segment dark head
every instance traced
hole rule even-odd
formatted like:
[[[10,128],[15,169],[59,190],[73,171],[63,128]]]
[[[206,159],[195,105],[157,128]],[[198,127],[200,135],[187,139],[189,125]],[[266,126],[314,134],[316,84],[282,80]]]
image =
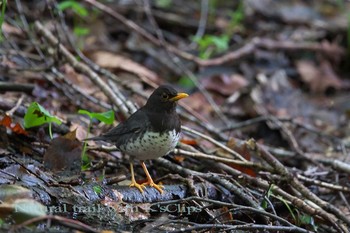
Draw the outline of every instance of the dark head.
[[[147,102],[145,106],[147,108],[150,110],[159,112],[162,111],[170,112],[175,110],[176,106],[176,101],[177,101],[188,96],[188,94],[184,93],[178,93],[175,89],[168,85],[161,85],[152,93]]]

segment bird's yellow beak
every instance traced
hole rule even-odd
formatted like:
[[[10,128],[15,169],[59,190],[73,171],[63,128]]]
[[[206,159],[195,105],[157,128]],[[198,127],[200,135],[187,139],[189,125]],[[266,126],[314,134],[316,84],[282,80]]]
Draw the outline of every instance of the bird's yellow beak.
[[[174,97],[173,97],[168,100],[172,102],[176,101],[180,100],[180,99],[188,97],[189,95],[185,93],[179,93]]]

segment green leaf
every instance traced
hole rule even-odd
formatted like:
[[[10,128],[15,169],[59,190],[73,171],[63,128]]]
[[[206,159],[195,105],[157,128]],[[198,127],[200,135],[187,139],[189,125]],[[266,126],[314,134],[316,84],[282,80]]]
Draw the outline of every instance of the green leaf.
[[[211,37],[211,39],[212,43],[216,46],[219,52],[222,52],[227,50],[228,48],[229,36],[227,35],[223,35],[219,37],[213,36],[215,37]]]
[[[2,29],[3,21],[4,23],[5,13],[7,2],[6,0],[2,1],[0,3],[1,10],[0,19],[0,42],[4,40]]]
[[[80,36],[84,36],[90,33],[90,29],[89,28],[76,26],[77,27],[74,27],[73,31],[75,35]]]
[[[199,47],[201,48],[199,49],[206,49],[209,45],[210,47],[211,42],[210,39],[210,35],[206,35],[202,37],[192,37],[192,40],[197,43],[198,43]]]
[[[172,0],[156,0],[155,3],[156,6],[162,8],[169,8],[172,4]]]
[[[309,225],[312,226],[313,229],[316,233],[317,231],[318,226],[316,225],[313,217],[309,215],[305,214],[303,214],[299,216],[300,223],[305,225]]]
[[[86,111],[88,110],[82,110],[82,109],[78,111],[79,114],[83,114],[88,115],[90,119],[97,119],[102,122],[106,124],[112,124],[114,121],[114,112],[112,110],[105,112],[101,113],[97,113]]]
[[[265,199],[262,201],[261,206],[263,209],[267,209],[268,205],[268,202],[266,200],[267,198],[268,200],[273,193],[273,189],[274,185],[273,184],[271,185],[270,186],[266,194],[265,195]]]
[[[93,190],[94,190],[96,194],[100,194],[102,191],[102,190],[101,186],[95,185],[97,186],[93,186]]]
[[[184,76],[180,78],[178,82],[179,85],[183,87],[190,88],[195,87],[195,83],[188,77],[186,76]]]
[[[291,207],[288,203],[283,197],[279,196],[275,197],[280,200],[287,208],[288,210],[295,222],[297,222],[297,219],[294,213],[293,212],[292,208]]]
[[[242,28],[243,26],[243,21],[245,16],[244,11],[244,2],[241,0],[238,5],[237,9],[235,11],[231,11],[228,15],[232,18],[231,19],[227,28],[226,29],[226,34],[232,35],[237,28]]]
[[[81,171],[85,171],[91,168],[91,160],[89,156],[85,153],[82,156],[82,160]]]
[[[312,225],[313,224],[313,220],[312,216],[308,215],[307,215],[303,214],[305,215],[300,215],[299,218],[301,223],[304,224],[308,224]]]
[[[62,11],[63,11],[67,9],[71,9],[77,14],[82,17],[86,17],[88,15],[88,11],[87,10],[84,6],[77,2],[73,0],[66,0],[68,1],[64,1],[58,4],[58,8]]]
[[[73,2],[75,1],[73,1],[67,0],[69,1],[64,1],[58,4],[58,10],[59,8],[62,12],[63,11],[67,9],[72,8],[73,3],[74,4]]]
[[[46,123],[51,123],[53,122],[59,125],[62,123],[61,120],[56,117],[51,115],[46,109],[36,102],[32,102],[30,106],[28,108],[26,113],[24,117],[24,126],[25,128],[29,128],[42,125]]]
[[[226,51],[229,47],[229,39],[230,39],[229,35],[225,34],[224,35],[218,36],[210,35],[206,35],[201,38],[197,37],[192,37],[191,39],[198,44],[199,48],[200,56],[202,59],[206,59],[210,57],[213,54],[222,52]]]

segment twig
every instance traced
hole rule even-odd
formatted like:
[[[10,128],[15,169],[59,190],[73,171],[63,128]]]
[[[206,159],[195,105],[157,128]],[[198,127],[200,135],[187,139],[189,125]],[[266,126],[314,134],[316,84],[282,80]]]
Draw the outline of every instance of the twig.
[[[231,182],[226,179],[220,178],[220,176],[216,174],[210,173],[204,173],[191,170],[187,168],[184,168],[171,162],[167,160],[162,158],[158,158],[155,162],[164,167],[168,168],[168,169],[180,174],[188,176],[188,175],[192,175],[204,178],[205,179],[210,181],[215,184],[219,184],[221,185],[235,194],[239,197],[246,203],[250,206],[255,207],[253,208],[261,209],[261,208],[257,202],[250,196],[244,191],[242,190]]]
[[[248,211],[250,212],[259,214],[264,215],[271,218],[279,221],[286,225],[290,226],[294,226],[294,225],[281,217],[278,216],[262,210],[247,206],[239,205],[234,203],[230,203],[216,200],[210,199],[206,197],[190,196],[192,197],[189,197],[177,200],[173,200],[160,202],[153,203],[156,204],[163,205],[167,205],[179,203],[183,203],[196,200],[197,201],[205,202],[213,204],[218,206],[222,206],[231,207],[231,210],[244,211]]]
[[[13,226],[10,230],[11,233],[14,232],[18,232],[20,228],[33,224],[33,223],[49,219],[68,227],[73,229],[80,230],[88,232],[99,233],[100,231],[95,229],[88,225],[76,220],[65,218],[66,217],[57,216],[45,215],[47,216],[42,216],[34,218],[32,218],[20,224],[16,225]]]
[[[320,216],[325,219],[329,221],[335,228],[341,231],[336,223],[336,219],[327,212],[322,209],[318,207],[316,208],[300,198],[296,197],[285,191],[281,189],[281,188],[274,184],[271,190],[274,194],[279,195],[284,199],[288,201],[295,206],[306,213],[312,216]],[[241,181],[241,182],[250,184],[253,187],[258,187],[262,189],[266,190],[270,189],[271,184],[261,178],[257,178],[249,176],[232,168],[225,164],[221,163],[217,163],[216,166],[220,167],[229,173],[235,176],[237,180]]]
[[[304,43],[289,41],[276,41],[269,39],[254,38],[251,42],[245,45],[241,48],[237,50],[228,53],[220,57],[206,60],[203,60],[193,55],[186,52],[180,50],[173,46],[169,44],[164,44],[165,48],[169,51],[174,53],[179,56],[183,58],[194,62],[201,66],[209,66],[220,65],[227,62],[235,61],[253,53],[257,48],[262,48],[272,50],[287,50],[295,51],[302,50],[306,51],[319,52],[336,57],[344,55],[345,53],[344,49],[337,46],[325,43],[321,44],[317,43]],[[137,32],[142,36],[157,46],[161,46],[162,42],[152,35],[133,22],[126,19],[126,18],[100,3],[93,0],[84,0],[88,3],[105,12],[109,14],[116,19],[124,24],[131,29]]]
[[[63,87],[63,86],[58,83],[52,75],[45,73],[44,76],[47,79],[54,85],[59,89],[66,95],[68,96],[70,100],[75,101],[78,106],[81,105],[81,101],[80,101],[75,97],[77,93],[86,99],[97,105],[99,105],[104,108],[107,109],[111,109],[112,107],[111,105],[103,101],[97,99],[91,95],[89,95],[85,92],[78,86],[77,86],[68,79],[64,77],[64,75],[55,68],[53,67],[51,71],[58,79],[59,80],[67,84],[67,85]],[[69,92],[69,96],[68,94],[67,92]]]
[[[327,55],[337,57],[345,55],[345,50],[335,45],[325,43],[321,44],[317,43],[304,43],[289,41],[278,41],[270,39],[264,38],[253,38],[251,41],[242,47],[234,51],[232,51],[220,57],[215,58],[206,60],[202,60],[196,57],[192,56],[190,60],[195,62],[201,66],[209,66],[220,65],[224,63],[236,61],[244,57],[253,53],[257,48],[261,48],[271,50],[303,51],[319,52]]]
[[[286,168],[271,154],[261,145],[257,144],[252,140],[248,140],[247,144],[251,149],[252,151],[256,151],[259,156],[261,157],[274,168],[277,173],[283,176],[288,180],[289,180],[291,185],[297,189],[302,195],[321,207],[323,209],[334,214],[336,216],[350,226],[350,219],[343,214],[339,209],[327,202],[326,202],[313,193],[302,184],[301,184],[299,180],[289,172],[287,168]],[[329,221],[336,227],[341,229],[346,233],[346,228],[344,225],[335,223],[335,218],[328,213],[322,217],[324,217]]]
[[[22,5],[20,0],[15,0],[17,8],[19,12],[20,18],[22,22],[24,29],[23,31],[27,34],[29,38],[29,42],[34,48],[37,52],[43,61],[48,65],[49,63],[42,52],[37,43],[34,43],[34,41],[36,41],[32,30],[30,30],[30,28],[26,18],[23,11]]]
[[[180,149],[175,149],[174,152],[175,154],[179,154],[188,156],[193,157],[207,159],[215,161],[225,162],[226,163],[230,163],[246,167],[252,167],[260,169],[264,169],[267,168],[262,166],[262,165],[254,163],[249,161],[245,161],[237,160],[226,158],[216,156],[203,153],[199,152],[192,152]]]
[[[318,161],[326,165],[330,165],[336,170],[350,174],[350,164],[348,163],[346,163],[336,159],[319,159]]]
[[[173,55],[170,51],[166,50],[167,54],[170,59],[183,73],[185,75],[190,79],[201,92],[205,98],[209,103],[212,107],[214,111],[225,124],[228,124],[228,120],[226,116],[224,115],[219,107],[208,92],[197,79],[197,78],[192,71],[191,71],[181,62],[179,58]],[[161,45],[166,49],[169,45],[170,46],[165,40],[163,34],[153,16],[149,5],[150,5],[148,0],[144,0],[145,10],[147,16],[154,28]]]
[[[183,226],[181,230],[176,230],[171,232],[173,233],[182,232],[197,232],[201,230],[214,231],[240,231],[240,230],[252,232],[288,232],[307,233],[311,233],[314,231],[311,231],[297,227],[297,226],[290,227],[286,226],[276,226],[266,225],[256,224],[252,224],[246,223],[248,224],[241,225],[219,224],[194,224],[195,226],[184,228]]]
[[[4,98],[0,96],[0,109],[4,110],[5,111],[9,111],[14,108],[15,108],[16,104],[14,102],[10,102],[8,99],[4,99]],[[22,106],[18,106],[20,107],[16,108],[15,112],[18,116],[22,116],[22,118],[25,114],[26,110],[26,108]]]
[[[193,129],[191,129],[185,126],[180,127],[185,131],[195,135],[200,136],[200,137],[205,139],[211,142],[215,145],[227,151],[236,157],[243,161],[248,161],[245,158],[238,153],[228,147],[224,145],[212,138]]]
[[[61,44],[60,45],[58,41],[53,35],[53,34],[43,27],[43,25],[38,21],[36,21],[34,25],[35,30],[41,35],[47,39],[52,46],[57,46],[57,47],[59,51],[67,60],[74,68],[83,73],[89,77],[91,81],[97,85],[106,95],[113,103],[113,104],[119,108],[125,117],[129,115],[128,111],[124,110],[126,109],[122,101],[115,94],[110,87],[106,85],[100,77],[86,65],[77,61],[73,55]]]
[[[338,185],[325,182],[318,180],[313,179],[303,176],[299,174],[297,174],[297,178],[301,180],[302,181],[313,184],[318,186],[323,187],[334,190],[345,192],[350,192],[350,188],[343,186]]]
[[[148,13],[149,18],[156,29],[156,34],[158,35],[159,39],[150,34],[145,30],[132,21],[129,20],[115,11],[105,6],[105,5],[94,0],[86,0],[84,1],[92,5],[116,19],[131,29],[135,31],[155,44],[159,46],[163,45],[166,49],[175,53],[179,53],[183,54],[185,53],[179,50],[175,47],[171,45],[167,44],[163,38],[162,34],[156,25],[157,25],[152,16]],[[193,73],[186,68],[182,63],[178,61],[179,59],[174,57],[169,54],[169,56],[176,65],[183,70],[186,75],[193,81],[200,90],[211,105],[213,109],[218,115],[223,122],[228,123],[228,119],[226,117],[221,111],[220,109],[209,94],[198,82],[196,78]],[[191,56],[193,55],[187,54]]]
[[[208,17],[209,5],[209,0],[201,0],[201,11],[200,18],[198,26],[197,32],[196,32],[194,37],[199,39],[202,38],[205,32]],[[195,40],[194,42],[193,40],[189,46],[190,48],[195,46],[196,44]]]
[[[22,94],[20,98],[18,100],[15,106],[10,110],[5,113],[9,116],[11,116],[15,113],[13,112],[16,112],[21,105],[25,96]]]
[[[297,153],[299,155],[306,159],[310,162],[315,162],[311,159],[307,157],[306,157],[304,153],[301,149],[296,139],[291,131],[280,121],[276,117],[272,116],[268,117],[270,118],[271,122],[277,126],[281,129],[281,133],[283,133],[291,146]]]
[[[61,10],[56,10],[58,7],[57,1],[53,0],[46,0],[49,1],[48,4],[51,14],[54,14],[54,12],[57,12],[58,16],[59,17],[62,30],[64,31],[68,42],[69,42],[71,46],[80,58],[92,69],[96,72],[100,74],[105,76],[111,80],[118,83],[118,84],[122,85],[122,81],[120,80],[118,76],[105,69],[102,68],[85,56],[77,46],[75,46],[74,42],[71,36],[65,21],[63,13]],[[127,100],[124,95],[120,92],[118,87],[112,82],[109,81],[108,84],[115,93],[120,99],[120,100],[124,101],[124,105],[128,108],[127,112],[132,113],[136,111],[135,108],[134,104],[130,101]],[[54,2],[55,7],[54,11],[50,6],[50,2]],[[112,108],[110,106],[106,108],[108,109]],[[91,102],[95,103],[95,100]],[[125,108],[124,111],[126,111]]]

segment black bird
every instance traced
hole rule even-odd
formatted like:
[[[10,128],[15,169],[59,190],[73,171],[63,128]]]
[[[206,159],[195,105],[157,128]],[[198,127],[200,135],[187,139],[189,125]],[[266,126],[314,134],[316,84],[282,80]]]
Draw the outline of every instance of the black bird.
[[[180,136],[181,124],[180,119],[176,111],[176,101],[189,96],[185,93],[178,93],[175,89],[168,85],[161,85],[154,91],[148,99],[146,104],[129,117],[126,121],[121,123],[106,133],[96,137],[90,138],[87,140],[103,140],[115,144],[119,150],[130,155],[131,182],[130,187],[137,187],[142,194],[146,184],[155,188],[161,193],[163,193],[163,186],[155,184],[149,173],[143,160],[155,159],[165,155],[175,148]],[[135,180],[133,166],[133,160],[140,160],[148,182],[139,185]]]

